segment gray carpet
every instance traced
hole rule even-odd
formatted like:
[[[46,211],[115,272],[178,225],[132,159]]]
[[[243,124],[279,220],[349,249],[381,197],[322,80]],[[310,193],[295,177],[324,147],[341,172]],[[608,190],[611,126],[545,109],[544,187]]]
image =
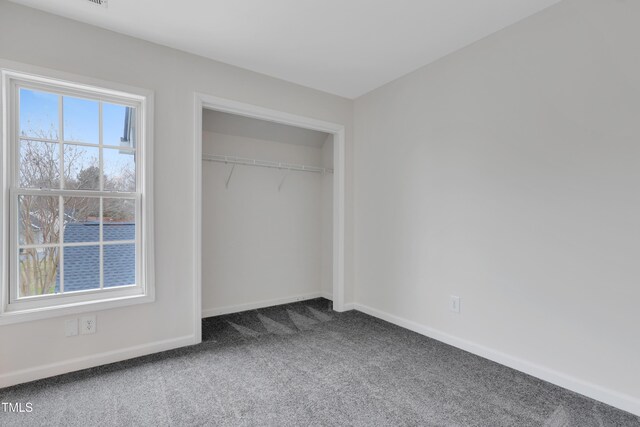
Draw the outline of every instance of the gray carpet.
[[[327,300],[320,299],[203,320],[203,344],[100,367],[0,390],[0,402],[32,402],[34,411],[27,414],[0,413],[0,426],[58,426],[175,426],[190,425],[253,426],[546,426],[550,427],[579,426],[640,426],[639,418],[457,349],[357,312],[338,313],[331,311]]]

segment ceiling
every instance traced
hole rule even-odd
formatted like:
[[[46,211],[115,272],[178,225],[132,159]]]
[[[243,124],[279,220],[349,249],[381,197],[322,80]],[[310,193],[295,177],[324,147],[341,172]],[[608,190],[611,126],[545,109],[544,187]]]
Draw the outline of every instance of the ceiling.
[[[204,110],[203,121],[203,130],[205,131],[256,139],[265,140],[317,148],[321,148],[324,144],[329,134],[321,132],[253,118],[232,114],[211,110]]]
[[[12,0],[18,3],[251,70],[348,98],[355,98],[405,74],[440,58],[560,1],[558,0],[173,0],[108,0],[108,7],[97,6],[88,0]]]

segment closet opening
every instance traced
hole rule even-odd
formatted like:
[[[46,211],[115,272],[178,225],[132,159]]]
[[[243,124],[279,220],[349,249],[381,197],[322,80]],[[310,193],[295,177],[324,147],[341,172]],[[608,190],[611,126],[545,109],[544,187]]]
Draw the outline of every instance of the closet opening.
[[[343,311],[344,201],[344,130],[341,126],[246,105],[228,105],[228,101],[202,98],[197,100],[196,123],[196,154],[199,166],[196,196],[196,254],[200,259],[197,268],[200,294],[196,297],[199,324],[200,319],[304,301],[310,304],[323,304],[336,311]]]

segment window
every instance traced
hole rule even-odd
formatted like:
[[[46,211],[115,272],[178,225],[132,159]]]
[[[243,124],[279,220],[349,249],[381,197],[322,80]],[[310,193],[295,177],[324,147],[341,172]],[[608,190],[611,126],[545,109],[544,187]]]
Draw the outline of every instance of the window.
[[[11,72],[3,71],[3,90],[5,122],[3,188],[6,192],[3,217],[8,224],[4,229],[8,234],[3,251],[8,273],[3,281],[2,315],[9,317],[16,314],[90,305],[139,298],[153,299],[150,269],[153,249],[150,244],[151,205],[150,200],[150,145],[148,141],[148,94],[128,93]]]

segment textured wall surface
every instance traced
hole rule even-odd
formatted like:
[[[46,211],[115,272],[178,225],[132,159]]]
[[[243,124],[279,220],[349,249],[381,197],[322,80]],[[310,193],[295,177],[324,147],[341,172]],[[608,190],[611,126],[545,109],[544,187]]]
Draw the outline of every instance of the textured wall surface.
[[[589,384],[592,388],[634,403],[640,412],[640,341],[638,337],[640,286],[640,92],[640,2],[605,0],[566,1],[355,100],[356,157],[356,298],[357,302]],[[461,296],[461,314],[449,312],[449,295]]]

